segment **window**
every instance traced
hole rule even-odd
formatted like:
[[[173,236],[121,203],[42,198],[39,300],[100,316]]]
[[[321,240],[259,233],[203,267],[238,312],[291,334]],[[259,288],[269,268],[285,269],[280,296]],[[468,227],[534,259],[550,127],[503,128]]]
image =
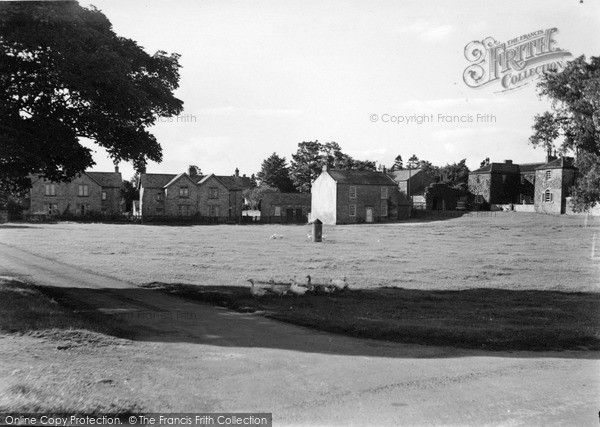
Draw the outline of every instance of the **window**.
[[[102,200],[107,200],[107,195],[106,191],[102,191]]]
[[[189,206],[187,205],[179,205],[179,215],[184,216],[188,216],[189,212]]]
[[[356,216],[356,204],[350,204],[349,207],[349,216],[354,217]]]
[[[87,197],[89,194],[89,186],[84,184],[80,184],[78,188],[78,196],[83,197]]]
[[[548,203],[553,201],[553,196],[552,192],[548,189],[547,189],[542,196],[542,201]]]
[[[219,206],[215,205],[212,205],[208,207],[209,209],[209,216],[212,217],[218,217],[219,215]]]
[[[190,197],[189,196],[189,188],[186,186],[181,186],[183,187],[179,187],[179,197],[184,198]]]
[[[547,180],[551,179],[552,175],[552,171],[550,170],[546,171],[545,174],[546,180]]]
[[[281,216],[281,207],[279,206],[275,206],[274,209],[274,216]]]
[[[382,187],[381,190],[381,199],[383,200],[387,200],[388,196],[388,188],[386,187]]]
[[[352,198],[356,198],[356,187],[354,186],[350,186],[349,189],[349,197]]]
[[[58,213],[57,204],[48,204],[48,213],[49,215],[53,215]]]
[[[55,184],[45,184],[45,195],[48,196],[55,196],[56,194],[56,188]]]
[[[484,202],[483,196],[481,195],[476,195],[475,198],[475,203],[478,204],[483,204]]]
[[[218,197],[218,188],[214,187],[210,187],[209,190],[209,198],[213,199],[217,199]]]
[[[388,215],[388,207],[387,200],[381,202],[381,217],[387,217]]]
[[[156,201],[160,201],[159,202],[163,200],[163,194],[161,193],[157,193],[156,196]]]

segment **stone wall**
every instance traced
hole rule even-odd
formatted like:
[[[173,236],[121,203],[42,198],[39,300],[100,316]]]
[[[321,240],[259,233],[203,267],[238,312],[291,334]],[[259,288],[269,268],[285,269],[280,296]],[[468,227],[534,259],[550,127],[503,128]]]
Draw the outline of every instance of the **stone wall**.
[[[228,188],[221,183],[218,179],[212,176],[198,186],[198,203],[200,215],[206,217],[213,217],[211,210],[218,209],[218,218],[230,218],[230,200]],[[210,188],[216,188],[217,193],[217,197],[212,197]]]
[[[46,215],[51,214],[63,214],[102,213],[102,187],[96,182],[92,180],[89,176],[83,174],[66,183],[53,183],[43,179],[39,179],[32,183],[32,187],[30,191],[30,203],[29,214],[42,214]],[[54,195],[46,195],[46,184],[54,185],[55,190]],[[79,185],[87,185],[87,196],[79,196]]]
[[[394,185],[387,186],[373,185],[360,185],[338,184],[336,202],[337,206],[336,213],[336,224],[353,223],[362,223],[367,221],[367,208],[372,208],[373,216],[373,222],[387,221],[391,219],[398,219],[398,213],[397,206],[400,200],[398,187]],[[385,200],[381,198],[381,188],[385,186],[388,190],[388,196]],[[350,216],[350,204],[356,204],[356,216]],[[388,215],[382,218],[382,206],[383,202],[387,205]],[[350,187],[356,187],[356,198],[350,198]],[[390,204],[395,206],[392,210]]]
[[[195,216],[198,212],[198,186],[186,175],[182,175],[177,181],[173,182],[165,189],[164,202],[164,213],[168,216]],[[180,188],[187,188],[187,196],[185,196],[180,194]]]

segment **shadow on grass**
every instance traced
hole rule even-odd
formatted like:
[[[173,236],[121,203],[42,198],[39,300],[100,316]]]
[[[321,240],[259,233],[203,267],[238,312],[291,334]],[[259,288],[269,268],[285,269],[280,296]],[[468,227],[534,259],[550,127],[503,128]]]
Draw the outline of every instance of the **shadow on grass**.
[[[107,316],[129,332],[135,341],[186,342],[220,346],[272,348],[317,353],[387,357],[447,357],[461,355],[464,349],[485,350],[489,355],[498,356],[497,351],[532,351],[531,357],[543,357],[542,351],[551,351],[553,357],[598,359],[600,347],[600,294],[544,291],[513,291],[493,289],[479,289],[456,291],[426,291],[395,288],[344,291],[337,294],[253,298],[246,287],[197,286],[178,284],[152,283],[137,289],[38,288],[58,302],[82,315]],[[441,350],[434,347],[400,347],[389,342],[445,347]],[[297,329],[265,318],[303,326],[311,329]],[[197,302],[210,304],[221,309],[213,310]],[[372,338],[368,341],[357,341],[352,338]],[[315,330],[337,334],[320,333]]]

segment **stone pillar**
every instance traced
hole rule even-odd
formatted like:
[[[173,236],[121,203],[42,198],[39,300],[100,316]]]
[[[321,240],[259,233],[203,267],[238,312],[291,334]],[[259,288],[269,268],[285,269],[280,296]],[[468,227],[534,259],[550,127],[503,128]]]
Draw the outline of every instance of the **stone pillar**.
[[[313,242],[321,242],[322,240],[322,227],[323,223],[318,219],[316,219],[312,224],[312,238]]]

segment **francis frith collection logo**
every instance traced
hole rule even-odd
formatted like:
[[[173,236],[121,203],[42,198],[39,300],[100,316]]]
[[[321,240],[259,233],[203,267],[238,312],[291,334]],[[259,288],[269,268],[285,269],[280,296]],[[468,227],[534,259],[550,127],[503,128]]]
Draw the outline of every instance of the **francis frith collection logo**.
[[[571,53],[557,47],[553,35],[557,32],[557,28],[538,30],[501,43],[490,36],[480,41],[471,41],[465,48],[464,55],[471,64],[464,70],[463,79],[468,86],[474,88],[479,88],[493,84],[500,84],[502,92],[515,89],[529,83],[537,76],[549,70],[562,71],[566,66],[566,57],[571,57]]]

